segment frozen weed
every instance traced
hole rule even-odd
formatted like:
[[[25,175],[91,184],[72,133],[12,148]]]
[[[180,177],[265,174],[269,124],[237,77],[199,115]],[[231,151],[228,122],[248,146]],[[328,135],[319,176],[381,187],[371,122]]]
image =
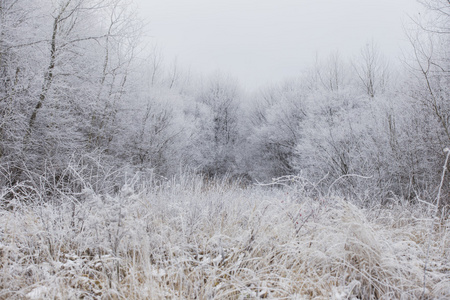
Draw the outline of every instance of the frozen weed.
[[[90,190],[84,190],[82,201],[68,200],[43,204],[36,202],[17,204],[13,210],[3,206],[0,212],[0,298],[55,299],[81,298],[90,299],[243,299],[266,298],[289,299],[410,299],[420,297],[423,291],[423,270],[426,259],[428,229],[432,221],[433,213],[425,204],[396,204],[389,208],[381,206],[363,209],[341,199],[330,197],[310,197],[301,193],[292,194],[292,189],[269,189],[262,187],[243,189],[225,182],[217,183],[206,182],[200,177],[184,177],[142,190],[127,186],[114,196],[96,194]],[[450,296],[450,271],[449,252],[450,245],[449,220],[442,220],[434,229],[430,237],[425,298],[444,299]]]

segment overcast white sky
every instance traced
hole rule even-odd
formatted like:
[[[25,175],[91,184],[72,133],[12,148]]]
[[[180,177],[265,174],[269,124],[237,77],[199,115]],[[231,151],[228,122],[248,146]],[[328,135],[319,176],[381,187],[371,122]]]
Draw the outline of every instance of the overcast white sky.
[[[325,57],[330,53],[337,50],[344,56],[356,55],[366,42],[374,40],[384,54],[394,60],[400,53],[399,48],[406,45],[403,34],[402,23],[407,21],[407,14],[414,14],[419,8],[415,0],[134,0],[140,8],[140,14],[149,24],[149,33],[156,44],[161,48],[166,60],[172,60],[175,56],[181,66],[206,74],[217,70],[221,70],[238,78],[244,87],[255,88],[269,82],[276,82],[285,78],[298,75],[300,70],[310,66],[318,53],[319,57]]]

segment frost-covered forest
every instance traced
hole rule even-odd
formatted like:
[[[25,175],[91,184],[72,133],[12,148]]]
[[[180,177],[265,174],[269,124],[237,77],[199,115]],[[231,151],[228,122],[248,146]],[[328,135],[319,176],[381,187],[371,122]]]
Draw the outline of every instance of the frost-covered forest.
[[[162,50],[145,42],[146,28],[131,0],[0,0],[0,299],[314,299],[450,299],[450,176],[447,172],[450,138],[450,1],[446,0],[422,0],[424,12],[405,26],[405,38],[410,42],[401,60],[389,60],[375,41],[362,41],[358,57],[346,57],[335,50],[326,57],[312,57],[310,67],[298,71],[298,76],[250,92],[230,75],[219,72],[199,75],[164,57]]]

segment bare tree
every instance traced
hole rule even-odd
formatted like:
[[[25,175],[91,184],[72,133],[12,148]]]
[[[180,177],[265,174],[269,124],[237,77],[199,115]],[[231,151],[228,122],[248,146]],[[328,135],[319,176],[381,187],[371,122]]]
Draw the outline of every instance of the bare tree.
[[[428,183],[434,185],[439,179],[438,171],[445,157],[442,150],[450,144],[450,62],[449,58],[450,52],[450,3],[446,0],[426,0],[420,1],[426,10],[414,19],[415,28],[406,33],[411,46],[411,57],[406,62],[411,75],[408,81],[408,94],[411,106],[415,109],[410,118],[417,121],[406,134],[413,137],[412,142],[414,146],[408,155],[411,159],[409,164],[415,168],[410,172],[413,183],[418,182],[419,177],[426,178],[423,186]],[[434,191],[429,191],[431,195],[435,195]],[[424,167],[422,160],[427,162]]]
[[[352,63],[354,69],[359,80],[364,88],[365,92],[372,98],[377,94],[385,92],[389,77],[389,67],[387,62],[378,49],[374,42],[372,41],[366,44],[361,50],[360,54],[360,58]]]
[[[115,154],[121,150],[110,145],[120,129],[118,118],[129,89],[129,79],[134,67],[133,63],[138,51],[142,27],[132,8],[130,0],[46,0],[36,1],[14,0],[0,0],[0,167],[13,166],[18,170],[25,166],[37,174],[43,170],[45,161],[52,161],[54,166],[63,168],[71,153],[101,149],[106,153]],[[13,177],[20,178],[21,171]]]
[[[238,111],[241,94],[237,81],[221,74],[215,74],[210,79],[198,96],[198,105],[203,107],[207,113],[202,115],[197,115],[207,119],[202,121],[201,127],[198,134],[204,138],[204,148],[202,152],[204,153],[201,164],[205,166],[204,171],[210,175],[222,175],[232,170],[235,166],[234,146],[238,141]]]
[[[431,0],[427,1],[420,1],[428,11],[424,17],[416,19],[415,22],[418,26],[418,29],[410,32],[407,35],[413,51],[413,57],[408,64],[416,78],[418,86],[412,90],[412,97],[424,105],[427,109],[436,119],[440,125],[442,133],[446,137],[443,141],[442,148],[450,142],[450,107],[449,103],[450,95],[450,61],[449,57],[450,53],[450,2],[442,0]]]
[[[296,151],[296,147],[302,135],[303,123],[308,115],[307,95],[306,90],[299,80],[291,80],[279,86],[269,87],[257,95],[252,115],[252,127],[251,134],[248,140],[253,146],[249,158],[253,167],[258,170],[254,176],[258,178],[266,180],[271,178],[296,173],[295,164],[299,157]]]
[[[0,168],[5,168],[10,175],[8,181],[13,182],[17,179],[20,173],[16,167],[20,162],[22,150],[22,144],[23,134],[26,130],[31,106],[37,96],[36,89],[40,84],[36,74],[40,67],[40,56],[39,47],[44,44],[40,37],[40,30],[38,26],[40,19],[36,17],[42,12],[42,8],[35,2],[31,3],[21,0],[0,0],[0,7]]]
[[[318,78],[322,86],[326,90],[333,91],[337,91],[341,89],[346,85],[348,80],[346,66],[341,57],[338,51],[336,51],[328,56],[327,60],[325,62],[321,63],[317,61],[315,66]]]
[[[130,1],[126,0],[112,0],[109,5],[103,9],[108,21],[105,35],[103,39],[99,41],[103,51],[103,63],[98,88],[97,97],[95,101],[96,109],[91,111],[91,126],[88,136],[89,146],[94,149],[99,148],[108,149],[118,126],[117,121],[117,115],[122,106],[122,102],[126,93],[129,76],[135,66],[133,64],[137,58],[142,32],[142,26],[134,11],[130,6]]]

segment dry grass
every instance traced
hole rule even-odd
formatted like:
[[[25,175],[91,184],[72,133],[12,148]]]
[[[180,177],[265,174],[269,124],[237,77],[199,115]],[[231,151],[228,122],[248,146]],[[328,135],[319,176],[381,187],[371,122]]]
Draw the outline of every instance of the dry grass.
[[[285,190],[271,190],[258,187],[244,190],[227,184],[205,185],[199,178],[184,179],[157,187],[134,190],[127,186],[116,196],[96,195],[86,190],[78,200],[72,197],[62,197],[59,204],[40,204],[13,202],[0,210],[0,299],[10,299],[247,299],[265,298],[288,299],[409,299],[420,298],[424,290],[424,266],[426,259],[426,247],[430,242],[430,253],[425,283],[425,299],[448,299],[450,295],[450,220],[440,222],[429,235],[432,213],[426,206],[401,204],[386,208],[362,209],[338,198],[311,199]]]

